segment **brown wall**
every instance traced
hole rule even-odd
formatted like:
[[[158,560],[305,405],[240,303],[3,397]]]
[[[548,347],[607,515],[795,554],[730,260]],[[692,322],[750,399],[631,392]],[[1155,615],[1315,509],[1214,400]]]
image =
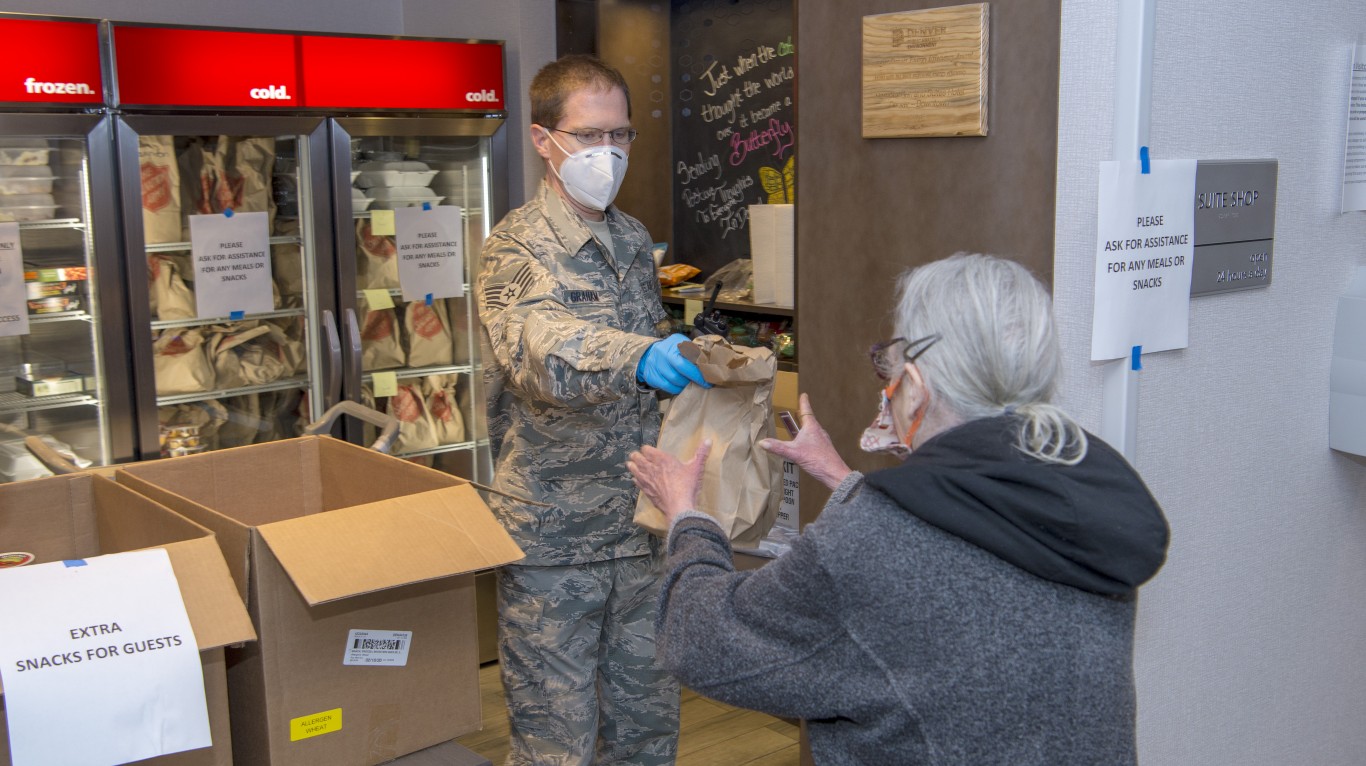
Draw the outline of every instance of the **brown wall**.
[[[618,68],[626,79],[631,92],[632,123],[640,132],[631,149],[629,170],[617,197],[620,207],[643,223],[656,241],[669,241],[672,235],[672,196],[669,72],[669,4],[648,0],[600,0],[597,10],[598,34],[597,45],[599,57]]]
[[[892,464],[858,451],[858,437],[875,413],[878,385],[865,354],[868,345],[891,336],[890,313],[896,277],[907,268],[965,250],[1012,257],[1031,267],[1046,282],[1051,281],[1054,229],[1060,0],[999,0],[990,4],[988,137],[867,139],[861,137],[861,16],[952,4],[919,0],[806,1],[797,3],[797,188],[797,261],[800,388],[811,395],[815,412],[850,465],[864,471]],[[802,479],[802,517],[807,522],[815,516],[829,494],[813,480]]]

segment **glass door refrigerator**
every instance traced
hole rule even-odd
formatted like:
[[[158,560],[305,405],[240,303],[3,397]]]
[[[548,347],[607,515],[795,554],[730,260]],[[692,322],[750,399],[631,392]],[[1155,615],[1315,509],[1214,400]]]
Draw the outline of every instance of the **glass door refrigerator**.
[[[104,107],[105,86],[101,66],[99,26],[97,21],[0,14],[0,39],[6,40],[7,54],[0,58],[0,483],[50,475],[22,443],[25,436],[49,437],[71,449],[67,456],[80,466],[129,460],[135,452],[126,351],[126,326],[119,255],[117,203],[113,198],[112,126]]]
[[[482,394],[477,307],[470,293],[485,235],[508,208],[503,166],[506,153],[502,44],[494,42],[350,37],[306,36],[302,45],[304,90],[311,106],[322,106],[334,115],[329,121],[335,228],[337,301],[343,324],[343,395],[398,418],[401,430],[394,454],[476,481],[487,481],[491,471]],[[419,208],[434,216],[444,213],[457,229],[450,238],[461,260],[458,289],[429,293],[400,289],[405,273],[415,274],[409,252],[425,246],[421,234],[405,230],[404,208]],[[369,428],[361,426],[348,437],[369,440]],[[343,66],[347,62],[366,61],[365,67]]]
[[[305,113],[299,97],[297,35],[113,23],[107,29],[115,88],[117,158],[120,175],[139,459],[181,455],[296,436],[340,396],[340,347],[336,330],[326,121],[323,115]],[[228,61],[232,66],[204,68],[205,61]]]

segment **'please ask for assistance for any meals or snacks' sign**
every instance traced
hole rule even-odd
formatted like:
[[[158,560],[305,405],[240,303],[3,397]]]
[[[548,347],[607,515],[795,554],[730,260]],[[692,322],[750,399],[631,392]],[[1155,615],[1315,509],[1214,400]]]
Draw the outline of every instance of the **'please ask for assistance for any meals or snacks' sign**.
[[[1101,162],[1098,196],[1098,228],[1091,360],[1111,360],[1130,356],[1134,347],[1141,346],[1143,353],[1184,348],[1188,345],[1190,287],[1192,270],[1196,162],[1192,160],[1151,161],[1149,173],[1143,173],[1139,162]]]
[[[268,312],[274,310],[270,253],[268,214],[264,212],[250,212],[231,215],[190,215],[191,243],[194,262],[196,307],[198,318],[230,317],[239,312],[244,314]]]
[[[0,633],[0,668],[13,766],[50,766],[54,764],[109,766],[212,745],[200,657],[174,572],[164,548],[140,551],[9,569],[0,572],[0,611],[7,625]]]
[[[29,327],[19,230],[17,222],[0,223],[0,337],[28,335]]]
[[[434,206],[429,209],[418,207],[404,207],[395,210],[395,239],[398,261],[399,279],[403,301],[423,301],[429,296],[433,299],[464,296],[464,246],[461,208],[453,206]]]

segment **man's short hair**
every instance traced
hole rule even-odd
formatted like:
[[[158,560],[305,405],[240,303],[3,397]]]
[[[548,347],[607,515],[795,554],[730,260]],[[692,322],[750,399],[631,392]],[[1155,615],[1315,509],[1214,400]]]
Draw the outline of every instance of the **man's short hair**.
[[[563,118],[566,100],[574,93],[586,89],[608,90],[619,87],[626,96],[628,117],[630,117],[630,97],[628,85],[620,72],[594,56],[583,54],[570,54],[546,65],[535,75],[530,85],[531,123],[554,129]],[[623,126],[590,126],[608,129]]]

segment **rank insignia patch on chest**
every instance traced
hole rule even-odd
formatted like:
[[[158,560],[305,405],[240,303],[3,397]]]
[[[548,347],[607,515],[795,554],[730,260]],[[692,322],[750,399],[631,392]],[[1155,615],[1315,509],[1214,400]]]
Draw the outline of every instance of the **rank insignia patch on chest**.
[[[596,290],[569,290],[564,293],[565,297],[565,302],[570,304],[591,303],[601,303],[600,293]]]
[[[531,266],[523,265],[509,280],[500,283],[492,282],[486,284],[483,293],[484,303],[488,308],[502,309],[515,302],[522,295],[527,292],[534,282],[534,278]]]

